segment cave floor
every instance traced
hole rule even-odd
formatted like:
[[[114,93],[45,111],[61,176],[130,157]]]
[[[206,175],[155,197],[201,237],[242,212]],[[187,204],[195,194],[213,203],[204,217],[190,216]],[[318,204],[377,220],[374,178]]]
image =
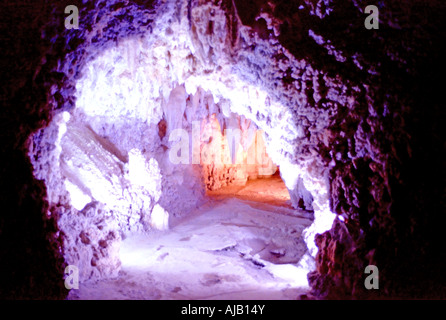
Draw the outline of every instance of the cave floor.
[[[210,300],[277,300],[298,299],[301,294],[307,293],[309,289],[306,276],[314,262],[307,252],[301,233],[312,222],[308,214],[282,206],[233,198],[210,198],[206,204],[184,218],[170,219],[170,230],[138,234],[127,237],[122,243],[120,252],[122,265],[118,278],[92,282],[81,283],[78,290],[71,290],[68,299],[91,299]]]
[[[265,203],[292,209],[290,198],[288,190],[279,173],[277,173],[271,177],[248,180],[245,185],[232,185],[213,191],[207,191],[207,195],[213,199],[224,199],[230,197],[234,197],[239,199],[252,201],[254,203],[264,204]]]

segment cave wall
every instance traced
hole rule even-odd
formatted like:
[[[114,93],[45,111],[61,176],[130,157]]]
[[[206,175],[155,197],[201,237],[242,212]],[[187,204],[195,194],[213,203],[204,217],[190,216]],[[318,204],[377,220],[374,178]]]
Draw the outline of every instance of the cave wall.
[[[126,6],[120,1],[77,3],[86,29],[68,31],[63,28],[64,3],[37,6],[27,3],[3,4],[2,43],[8,50],[2,64],[3,82],[2,101],[6,107],[2,117],[5,129],[1,151],[9,157],[2,159],[2,201],[5,211],[0,220],[2,261],[11,261],[2,265],[2,297],[62,297],[66,294],[61,277],[65,264],[64,241],[82,241],[94,248],[92,252],[101,252],[101,244],[112,248],[117,235],[112,223],[100,230],[102,221],[95,222],[96,229],[73,240],[67,240],[57,224],[73,212],[63,206],[47,206],[51,198],[44,183],[33,176],[33,169],[28,157],[29,137],[40,129],[53,125],[52,117],[65,111],[71,112],[76,103],[76,84],[85,65],[95,57],[98,51],[113,47],[123,38],[145,34],[157,27],[152,23],[165,12],[176,12],[165,16],[168,20],[187,15],[195,55],[202,69],[187,78],[186,91],[193,94],[198,87],[212,91],[217,98],[240,95],[238,88],[252,101],[231,106],[231,110],[244,115],[266,132],[266,142],[283,141],[267,149],[272,160],[288,173],[284,180],[296,201],[312,196],[317,223],[305,233],[307,238],[316,237],[316,246],[309,249],[316,258],[317,270],[308,276],[316,296],[325,298],[348,297],[358,298],[407,296],[419,297],[444,295],[444,253],[441,236],[444,207],[443,190],[437,186],[444,178],[443,140],[439,130],[444,115],[439,96],[441,90],[438,69],[445,51],[441,46],[444,36],[444,5],[439,1],[413,1],[403,4],[382,2],[380,30],[367,30],[363,27],[365,1],[234,1],[222,1],[218,6],[190,0],[189,6],[176,6],[171,2],[135,1]],[[381,290],[375,292],[365,291],[363,286],[364,266],[375,263],[380,269]],[[222,78],[203,77],[207,69],[231,65],[224,87],[220,85]],[[85,216],[105,217],[107,213],[97,206],[84,211]],[[49,149],[57,139],[59,127],[55,127],[52,134],[42,137]],[[332,218],[325,226],[322,220],[332,212],[339,214],[330,231]],[[108,255],[88,260],[103,259],[105,269]],[[95,242],[88,236],[95,233]],[[252,90],[251,84],[262,90]]]
[[[439,47],[444,37],[440,15],[444,13],[445,5],[439,2],[414,1],[402,3],[380,2],[380,30],[368,30],[364,28],[364,8],[371,3],[364,1],[304,1],[288,2],[236,1],[242,21],[267,38],[277,36],[278,41],[296,58],[308,63],[302,76],[292,68],[284,70],[279,87],[284,86],[297,107],[296,113],[306,110],[306,118],[311,121],[311,110],[315,110],[320,117],[327,116],[329,122],[319,121],[312,127],[310,139],[299,145],[298,155],[305,154],[305,148],[315,148],[325,166],[329,167],[330,195],[330,209],[339,214],[331,230],[315,237],[318,250],[316,258],[317,270],[308,275],[315,295],[327,298],[444,297],[442,269],[444,261],[438,220],[443,220],[444,202],[438,182],[431,180],[431,174],[444,172],[440,152],[442,145],[438,121],[444,117],[437,89],[441,78],[435,66],[443,64],[439,58],[445,51]],[[364,267],[370,264],[379,266],[382,290],[368,291],[364,289]],[[324,135],[318,136],[317,125],[326,126]],[[435,276],[429,277],[425,270],[432,270]],[[426,165],[432,173],[422,173]],[[278,90],[284,98],[283,90]]]

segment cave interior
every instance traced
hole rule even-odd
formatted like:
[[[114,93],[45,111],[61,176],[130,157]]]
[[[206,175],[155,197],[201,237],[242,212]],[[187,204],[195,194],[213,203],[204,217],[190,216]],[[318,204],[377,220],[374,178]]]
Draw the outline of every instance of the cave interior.
[[[2,64],[4,104],[2,146],[2,200],[4,211],[0,218],[1,258],[1,297],[16,299],[358,299],[445,298],[443,221],[444,211],[444,139],[440,129],[444,118],[439,71],[444,55],[445,5],[440,1],[379,2],[379,30],[364,27],[366,1],[298,0],[144,1],[98,0],[88,2],[72,1],[79,11],[77,28],[67,28],[65,4],[56,2],[1,4],[5,58]],[[365,286],[368,265],[379,269],[379,288]],[[73,265],[78,275],[79,286],[69,288],[66,280]]]

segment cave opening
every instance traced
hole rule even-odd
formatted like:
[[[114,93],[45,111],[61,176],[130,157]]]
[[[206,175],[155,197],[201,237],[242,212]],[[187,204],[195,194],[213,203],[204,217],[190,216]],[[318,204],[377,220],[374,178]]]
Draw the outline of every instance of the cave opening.
[[[41,147],[51,140],[55,148],[50,148],[48,156],[54,157],[54,169],[40,171],[46,181],[49,196],[65,204],[58,222],[65,234],[64,253],[70,265],[79,266],[82,290],[71,292],[70,298],[107,297],[108,287],[113,297],[125,298],[130,292],[129,286],[118,294],[113,283],[138,279],[141,296],[152,298],[240,298],[248,292],[255,298],[293,298],[309,290],[306,275],[315,265],[301,233],[313,223],[312,210],[305,210],[303,196],[294,206],[278,167],[269,155],[268,137],[253,120],[234,112],[231,107],[242,94],[216,99],[214,93],[199,86],[188,93],[186,84],[173,84],[165,99],[152,99],[143,108],[127,100],[143,101],[148,83],[130,77],[129,72],[120,70],[116,78],[109,73],[119,68],[131,68],[128,61],[123,62],[124,66],[109,63],[115,59],[110,52],[93,61],[77,85],[77,100],[75,109],[58,113],[51,124],[37,136]],[[34,158],[36,171],[43,169],[41,160],[49,158]],[[123,82],[131,86],[133,91],[122,94]],[[156,274],[155,278],[147,278],[147,274]],[[140,84],[141,92],[133,90]],[[157,288],[154,292],[148,293],[149,288]],[[103,85],[113,86],[104,91]]]
[[[244,200],[261,203],[265,203],[285,207],[292,208],[288,189],[287,188],[280,175],[280,169],[277,167],[277,171],[271,175],[248,179],[245,185],[229,185],[216,190],[207,190],[205,194],[214,199],[224,199],[229,197],[233,197]],[[298,206],[303,207],[303,200],[301,199]]]
[[[291,299],[309,291],[306,275],[315,265],[301,233],[313,223],[312,210],[305,210],[303,198],[293,207],[288,189],[283,180],[278,167],[268,155],[265,133],[251,120],[232,112],[227,116],[221,111],[226,101],[215,103],[212,93],[201,88],[193,95],[187,93],[183,84],[171,90],[159,121],[150,125],[115,127],[116,121],[112,110],[117,108],[113,103],[104,117],[88,116],[80,103],[70,112],[62,112],[55,118],[54,127],[57,132],[56,143],[59,169],[57,184],[64,190],[53,188],[54,196],[64,196],[71,208],[60,220],[72,242],[63,249],[70,252],[72,261],[91,273],[81,272],[83,279],[80,291],[71,291],[71,299],[102,298],[124,298],[131,294],[131,285],[123,285],[117,294],[116,283],[138,282],[139,297],[158,299],[183,298],[238,299],[244,297],[276,299]],[[78,101],[82,101],[82,94],[93,94],[80,88]],[[87,227],[88,221],[92,221],[100,231]],[[141,139],[134,139],[141,129]],[[97,240],[99,255],[93,244]],[[89,100],[89,113],[94,107]]]
[[[233,60],[215,35],[189,27],[188,18],[166,22],[161,15],[159,23],[143,36],[126,37],[100,51],[85,63],[75,80],[74,103],[70,108],[55,111],[51,122],[31,137],[29,155],[34,167],[35,178],[45,181],[49,206],[47,216],[56,219],[58,230],[54,236],[61,244],[59,249],[68,265],[77,266],[82,290],[69,292],[72,299],[94,297],[124,298],[132,296],[131,283],[139,282],[138,298],[241,298],[249,292],[255,298],[293,299],[309,290],[307,274],[315,269],[314,258],[317,252],[314,235],[330,229],[335,216],[330,209],[328,171],[314,151],[300,151],[301,141],[309,137],[304,118],[298,121],[292,109],[274,94],[273,85],[249,78],[256,70],[239,64],[243,59]],[[211,4],[196,8],[195,24],[202,24],[207,19],[214,21],[213,28],[224,33],[225,13],[216,6],[210,16]],[[123,296],[114,289],[117,283],[129,284]]]

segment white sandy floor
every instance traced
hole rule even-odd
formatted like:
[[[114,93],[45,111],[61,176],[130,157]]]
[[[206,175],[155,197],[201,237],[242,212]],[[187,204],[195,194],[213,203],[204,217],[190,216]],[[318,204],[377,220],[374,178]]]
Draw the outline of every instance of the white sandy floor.
[[[288,208],[233,198],[214,199],[184,219],[173,220],[169,231],[135,235],[129,237],[123,241],[120,252],[122,263],[122,268],[118,278],[80,284],[79,290],[71,290],[68,299],[115,299],[236,300],[257,300],[298,299],[300,294],[305,294],[308,290],[307,274],[314,263],[306,252],[306,246],[301,237],[301,233],[311,222],[307,213],[301,212]]]

